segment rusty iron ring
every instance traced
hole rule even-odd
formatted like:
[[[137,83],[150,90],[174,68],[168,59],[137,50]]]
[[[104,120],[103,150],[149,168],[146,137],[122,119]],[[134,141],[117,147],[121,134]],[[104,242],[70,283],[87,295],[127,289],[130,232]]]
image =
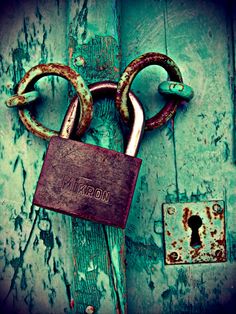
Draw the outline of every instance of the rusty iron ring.
[[[130,89],[132,83],[137,74],[143,69],[150,65],[158,65],[163,67],[168,73],[170,80],[181,83],[183,82],[182,76],[180,71],[178,67],[174,61],[166,55],[158,53],[153,52],[142,55],[138,58],[134,60],[128,65],[124,71],[118,84],[117,92],[116,97],[116,105],[118,108],[124,121],[129,122],[129,111],[127,105],[127,96]],[[176,112],[178,105],[181,103],[181,99],[177,97],[173,97],[161,110],[161,111],[151,118],[145,121],[145,130],[152,130],[161,126],[165,124],[169,119],[173,117]]]
[[[92,96],[86,84],[81,76],[69,67],[61,64],[53,63],[47,64],[41,64],[34,67],[29,70],[22,79],[19,84],[17,90],[17,94],[20,95],[34,90],[34,85],[36,81],[45,76],[54,75],[62,77],[68,80],[75,88],[79,98],[80,102],[80,115],[77,133],[80,137],[84,133],[89,126],[92,118],[93,108]],[[37,136],[44,139],[48,139],[60,133],[45,127],[34,118],[28,108],[23,108],[18,110],[19,114],[21,120],[28,130]]]
[[[137,154],[141,138],[143,134],[144,124],[144,114],[141,102],[138,99],[133,92],[129,92],[128,97],[131,105],[133,109],[133,123],[130,129],[129,141],[128,142],[125,153],[127,155],[134,156]],[[90,91],[93,97],[93,99],[98,96],[111,97],[115,99],[117,88],[117,83],[110,81],[102,81],[104,82],[99,82],[91,84],[89,86]],[[76,132],[77,136],[79,134]]]
[[[36,91],[30,91],[32,92],[28,92],[21,95],[14,95],[10,97],[10,98],[6,100],[6,103],[7,107],[11,108],[14,107],[22,107],[26,105],[31,103],[40,98],[40,96],[38,92]]]

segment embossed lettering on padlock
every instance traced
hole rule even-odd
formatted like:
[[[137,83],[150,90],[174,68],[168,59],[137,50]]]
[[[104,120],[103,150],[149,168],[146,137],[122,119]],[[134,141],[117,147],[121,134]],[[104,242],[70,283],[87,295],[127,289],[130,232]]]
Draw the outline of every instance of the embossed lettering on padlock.
[[[65,117],[61,131],[59,136],[52,137],[50,141],[48,149],[38,183],[33,202],[35,205],[73,216],[118,227],[124,228],[126,224],[139,170],[141,165],[141,159],[134,157],[136,155],[143,131],[144,119],[142,107],[134,94],[130,93],[129,96],[133,109],[134,115],[134,120],[125,154],[104,148],[68,139],[70,135],[72,127],[72,121],[76,114]],[[115,94],[117,85],[114,83],[106,82],[94,84],[90,87],[92,94],[103,92]]]

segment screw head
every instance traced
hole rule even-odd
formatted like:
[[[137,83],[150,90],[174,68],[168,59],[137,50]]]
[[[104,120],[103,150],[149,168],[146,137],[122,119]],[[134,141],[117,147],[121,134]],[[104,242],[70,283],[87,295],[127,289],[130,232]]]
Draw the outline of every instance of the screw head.
[[[81,66],[84,66],[85,65],[85,61],[83,57],[81,56],[77,56],[74,60],[74,65],[79,66],[77,67]]]
[[[175,214],[176,210],[175,207],[170,207],[167,209],[167,213],[170,215],[171,215]]]
[[[89,307],[88,305],[85,311],[85,313],[89,314],[93,314],[95,312],[95,308],[93,306],[89,305]]]
[[[172,261],[176,261],[178,259],[179,255],[177,252],[173,252],[170,254],[170,258]]]
[[[216,250],[215,253],[216,258],[221,258],[223,253],[221,250]]]
[[[223,208],[218,204],[214,204],[212,208],[213,208],[213,212],[217,214],[221,214],[223,212]]]

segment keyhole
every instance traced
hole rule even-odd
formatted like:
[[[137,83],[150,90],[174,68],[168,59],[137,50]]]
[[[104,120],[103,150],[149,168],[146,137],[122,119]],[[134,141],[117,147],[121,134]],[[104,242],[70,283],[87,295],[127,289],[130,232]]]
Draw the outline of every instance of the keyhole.
[[[202,226],[202,219],[197,215],[192,215],[188,220],[188,226],[192,229],[192,233],[191,237],[190,246],[194,248],[195,249],[197,249],[201,247],[201,242],[198,229]]]

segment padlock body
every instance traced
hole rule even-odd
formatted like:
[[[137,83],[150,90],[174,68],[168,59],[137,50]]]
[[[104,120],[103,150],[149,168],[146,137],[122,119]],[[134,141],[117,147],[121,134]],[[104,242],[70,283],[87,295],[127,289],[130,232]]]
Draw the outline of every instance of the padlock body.
[[[93,221],[105,224],[123,228],[125,227],[138,175],[142,160],[138,158],[133,157],[111,150],[84,143],[53,136],[50,141],[32,204],[58,212]]]

